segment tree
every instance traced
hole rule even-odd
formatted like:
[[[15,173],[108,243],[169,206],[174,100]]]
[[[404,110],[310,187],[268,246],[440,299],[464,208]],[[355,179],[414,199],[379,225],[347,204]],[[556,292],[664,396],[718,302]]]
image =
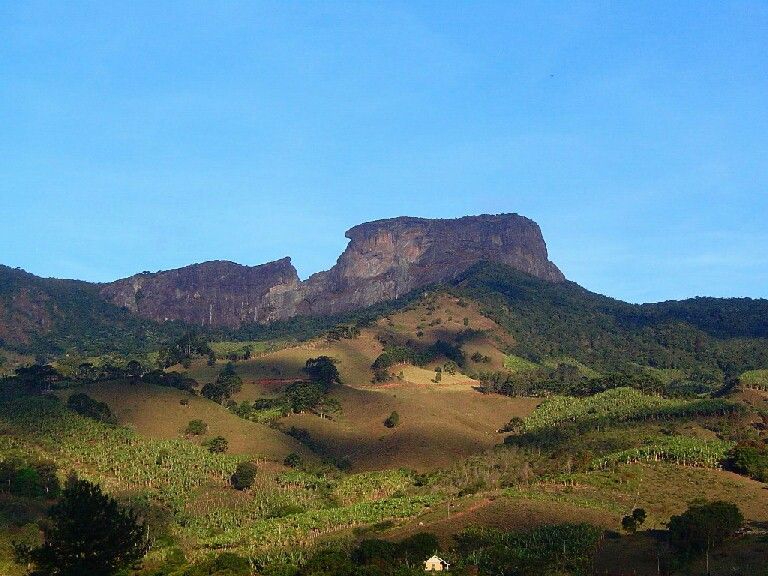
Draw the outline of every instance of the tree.
[[[158,364],[159,368],[167,368],[179,363],[189,363],[194,356],[208,356],[209,358],[214,354],[203,335],[199,335],[195,331],[186,334],[171,344],[160,349],[158,356]]]
[[[137,379],[141,377],[144,373],[144,369],[141,363],[135,359],[128,362],[125,369],[126,374],[132,378]]]
[[[733,503],[722,501],[694,503],[682,514],[671,518],[668,524],[670,536],[670,543],[683,557],[690,557],[702,553],[706,553],[707,569],[709,574],[709,552],[735,533],[744,524],[744,518],[738,507]]]
[[[317,382],[322,385],[324,393],[327,392],[335,383],[341,383],[341,378],[334,359],[328,356],[321,356],[316,358],[309,358],[306,362],[303,370],[309,377],[312,381]]]
[[[323,389],[321,384],[314,382],[295,381],[286,388],[286,394],[290,407],[294,413],[299,413],[313,409],[321,403],[324,394]]]
[[[49,365],[33,364],[35,365],[20,367],[15,370],[15,375],[12,380],[17,390],[21,393],[27,395],[36,395],[51,391],[55,386],[65,379],[55,368]]]
[[[644,509],[640,508],[635,508],[631,515],[624,516],[622,519],[622,526],[625,531],[629,533],[634,533],[644,522],[646,518],[646,513]]]
[[[49,510],[49,522],[43,526],[45,540],[42,546],[31,551],[29,557],[37,569],[37,573],[54,576],[110,576],[139,562],[148,550],[148,542],[146,531],[131,511],[121,508],[115,500],[102,492],[100,487],[87,481],[72,478],[68,482],[59,502]]]
[[[635,533],[637,529],[637,523],[632,515],[627,515],[622,518],[622,528],[627,532],[631,534]]]
[[[238,490],[244,490],[251,487],[253,485],[258,470],[256,464],[249,461],[239,463],[234,474],[230,477],[230,482],[233,487]]]
[[[201,394],[205,397],[217,402],[222,403],[233,395],[241,390],[242,386],[242,379],[236,373],[234,365],[229,361],[226,366],[221,370],[215,382],[206,384],[201,390]]]
[[[217,436],[212,438],[204,443],[204,447],[205,445],[211,453],[225,453],[228,448],[228,442],[223,436]]]
[[[632,513],[632,516],[638,525],[638,526],[642,525],[645,521],[647,517],[646,511],[642,508],[635,508]]]
[[[399,425],[400,418],[398,412],[394,411],[384,420],[384,425],[389,428],[393,428]]]

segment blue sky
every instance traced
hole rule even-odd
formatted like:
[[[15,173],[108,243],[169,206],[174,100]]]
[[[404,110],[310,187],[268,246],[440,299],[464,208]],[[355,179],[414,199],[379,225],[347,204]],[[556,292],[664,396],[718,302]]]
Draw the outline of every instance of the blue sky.
[[[44,2],[4,0],[0,10],[0,262],[42,275],[100,281],[217,258],[255,265],[290,254],[302,277],[331,266],[345,245],[344,230],[359,222],[393,216],[454,217],[468,214],[518,212],[540,222],[553,259],[570,278],[593,290],[631,301],[651,301],[700,295],[768,297],[768,2],[395,2]]]

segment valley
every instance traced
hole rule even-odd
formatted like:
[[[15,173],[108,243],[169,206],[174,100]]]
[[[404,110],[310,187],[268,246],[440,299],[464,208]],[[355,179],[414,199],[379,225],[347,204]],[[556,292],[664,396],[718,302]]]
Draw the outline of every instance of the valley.
[[[104,302],[98,321],[79,320],[83,344],[47,316],[41,333],[24,324],[25,336],[3,341],[4,375],[0,383],[0,571],[11,576],[26,574],[23,551],[40,545],[47,509],[76,477],[99,486],[146,528],[150,545],[135,576],[178,576],[256,574],[267,576],[402,575],[423,573],[422,561],[438,550],[457,574],[689,574],[700,568],[704,555],[696,546],[684,554],[670,525],[692,513],[711,514],[722,501],[739,515],[739,526],[721,538],[709,560],[712,575],[762,569],[759,560],[768,550],[768,395],[764,378],[768,365],[766,301],[704,299],[644,305],[628,304],[593,293],[560,278],[540,278],[498,262],[482,261],[397,297],[331,316],[310,314],[233,327],[192,326],[176,319],[161,323]],[[94,311],[95,290],[78,284],[51,285],[39,278],[27,287],[64,299],[51,309],[63,319]]]

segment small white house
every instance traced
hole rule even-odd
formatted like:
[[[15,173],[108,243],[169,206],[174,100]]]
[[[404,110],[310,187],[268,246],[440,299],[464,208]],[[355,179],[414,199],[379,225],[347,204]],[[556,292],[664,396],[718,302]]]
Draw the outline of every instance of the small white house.
[[[450,564],[446,561],[440,558],[436,555],[434,555],[424,562],[425,566],[425,571],[429,572],[432,571],[448,571]]]

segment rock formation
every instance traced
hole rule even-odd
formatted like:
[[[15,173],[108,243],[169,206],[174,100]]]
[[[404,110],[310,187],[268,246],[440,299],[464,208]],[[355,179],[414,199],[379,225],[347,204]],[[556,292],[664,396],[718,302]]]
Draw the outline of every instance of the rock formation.
[[[474,216],[442,220],[402,217],[361,224],[347,231],[348,246],[330,270],[318,273],[301,283],[289,258],[253,267],[218,261],[205,263],[153,274],[145,273],[104,285],[100,291],[103,297],[144,317],[156,320],[182,320],[193,324],[235,327],[248,322],[268,322],[301,314],[334,314],[396,298],[416,288],[455,277],[480,260],[503,263],[529,274],[553,282],[564,281],[564,276],[548,258],[546,246],[538,225],[531,220],[516,214]]]
[[[235,327],[248,322],[268,322],[294,316],[295,301],[299,296],[300,280],[288,257],[280,260],[257,266],[249,267],[226,261],[213,261],[156,273],[143,273],[105,285],[101,289],[102,296],[117,305],[122,306],[143,317],[158,321],[179,320],[198,325]]]

